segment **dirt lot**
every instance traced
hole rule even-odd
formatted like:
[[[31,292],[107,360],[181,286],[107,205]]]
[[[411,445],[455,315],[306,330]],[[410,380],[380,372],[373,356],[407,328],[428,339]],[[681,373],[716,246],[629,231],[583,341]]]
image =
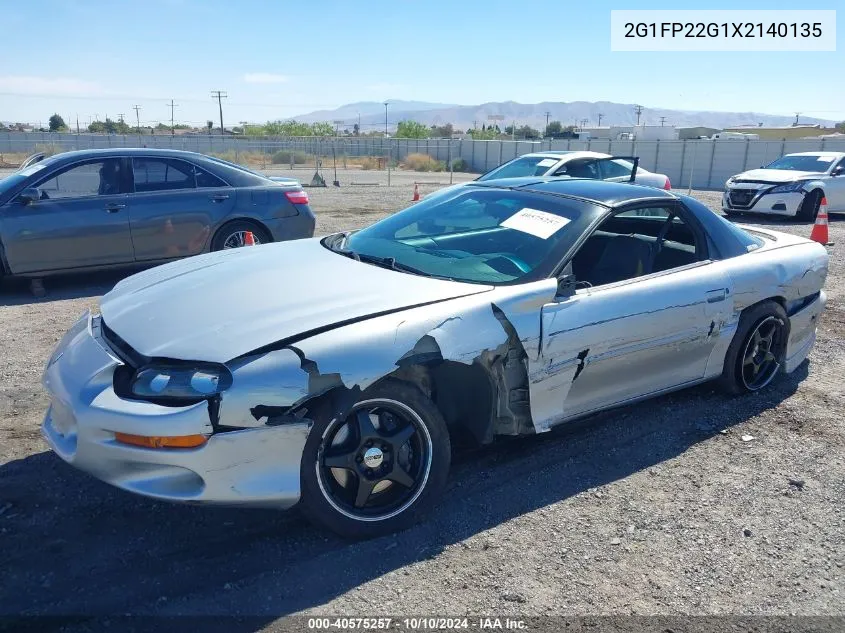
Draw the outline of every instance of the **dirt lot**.
[[[0,614],[231,614],[260,616],[254,627],[268,626],[280,615],[300,612],[367,615],[386,614],[842,614],[845,601],[845,386],[845,222],[833,222],[828,308],[810,361],[760,394],[731,399],[708,384],[603,415],[541,437],[506,442],[456,455],[448,492],[431,520],[402,534],[353,545],[311,527],[298,514],[170,506],[123,493],[70,468],[46,450],[38,429],[47,400],[38,383],[43,363],[63,331],[121,276],[110,274],[49,281],[47,299],[34,300],[23,283],[5,283],[0,294],[0,594]],[[414,180],[448,183],[449,174],[393,174],[390,188],[382,175],[362,171],[348,178],[386,184],[310,190],[320,233],[365,225],[410,203]],[[779,229],[809,236],[807,224],[776,223]],[[718,207],[719,193],[695,192],[711,208]],[[422,194],[438,186],[421,185]]]

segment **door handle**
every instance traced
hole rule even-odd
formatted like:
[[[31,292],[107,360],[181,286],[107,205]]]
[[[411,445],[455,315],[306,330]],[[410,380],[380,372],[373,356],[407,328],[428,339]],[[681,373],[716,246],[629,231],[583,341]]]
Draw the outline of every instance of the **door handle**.
[[[124,208],[127,205],[120,203],[110,203],[105,206],[106,212],[110,213],[114,213]]]
[[[707,292],[707,303],[714,303],[719,302],[725,300],[727,293],[727,289],[721,288],[722,289],[711,290]]]
[[[221,202],[228,199],[230,195],[226,194],[215,194],[210,196],[210,200],[217,202]]]

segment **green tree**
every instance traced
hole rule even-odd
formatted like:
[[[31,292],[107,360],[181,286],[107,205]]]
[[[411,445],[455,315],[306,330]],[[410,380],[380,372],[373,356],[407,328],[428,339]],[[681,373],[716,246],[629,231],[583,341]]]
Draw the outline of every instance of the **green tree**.
[[[67,130],[67,127],[63,119],[58,113],[52,115],[49,119],[49,130],[52,132],[57,132]]]
[[[336,131],[335,127],[331,123],[325,122],[316,122],[311,125],[311,135],[316,136],[334,136]]]
[[[845,121],[842,122],[838,123],[837,123],[835,127],[837,131],[841,133],[845,133]]]
[[[475,140],[489,140],[496,139],[498,135],[498,131],[493,128],[487,128],[483,125],[481,129],[470,129],[467,133]]]
[[[355,123],[353,126],[353,135],[355,136],[359,136],[360,134],[360,127],[358,123]]]
[[[212,120],[207,120],[206,125],[208,133],[210,136],[212,134],[213,126],[214,124]]]
[[[431,126],[431,136],[435,138],[451,138],[454,132],[453,126],[450,122],[446,124],[441,126]]]
[[[422,124],[411,120],[399,121],[395,137],[400,138],[429,138],[429,128]]]

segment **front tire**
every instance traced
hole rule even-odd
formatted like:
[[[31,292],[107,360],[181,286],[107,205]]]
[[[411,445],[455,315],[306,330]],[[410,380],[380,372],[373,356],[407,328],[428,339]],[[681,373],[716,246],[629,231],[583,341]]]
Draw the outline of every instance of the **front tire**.
[[[405,529],[417,521],[439,498],[446,484],[451,458],[451,448],[447,427],[438,409],[416,386],[389,378],[368,388],[343,419],[316,420],[306,443],[301,464],[302,508],[307,517],[317,524],[350,539],[371,538]]]
[[[761,390],[771,383],[779,372],[784,363],[790,328],[789,319],[783,307],[775,301],[767,300],[742,311],[736,333],[728,349],[720,382],[723,388],[730,393],[737,394],[747,393]]]
[[[816,189],[805,195],[804,199],[801,204],[796,214],[796,219],[809,222],[814,222],[819,211],[823,193],[821,190]]]

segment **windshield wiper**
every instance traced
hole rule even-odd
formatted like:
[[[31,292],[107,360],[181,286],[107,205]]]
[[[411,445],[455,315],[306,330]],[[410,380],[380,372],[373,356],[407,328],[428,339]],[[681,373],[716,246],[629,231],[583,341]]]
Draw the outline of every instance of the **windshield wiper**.
[[[354,253],[350,250],[343,253],[354,257],[359,261],[361,261],[400,272],[405,272],[421,276],[455,281],[452,277],[445,276],[434,274],[397,261],[392,257],[382,257],[373,255],[358,253]]]

